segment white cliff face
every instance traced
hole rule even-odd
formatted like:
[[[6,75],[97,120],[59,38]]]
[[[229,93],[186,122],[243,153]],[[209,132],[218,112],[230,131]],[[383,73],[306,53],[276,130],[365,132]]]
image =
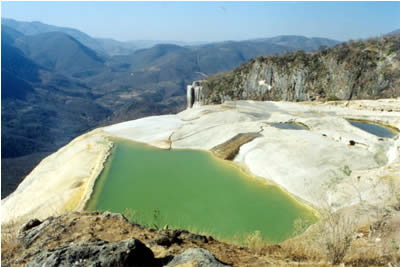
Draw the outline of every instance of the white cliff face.
[[[239,133],[260,133],[259,137],[241,146],[233,161],[251,174],[270,183],[276,184],[297,198],[318,208],[328,204],[337,209],[360,203],[360,198],[367,203],[380,203],[387,200],[393,187],[397,188],[400,184],[400,138],[379,138],[351,125],[345,118],[368,120],[400,128],[400,111],[392,108],[400,106],[399,100],[364,100],[348,102],[319,103],[265,102],[246,101],[226,102],[222,105],[202,106],[188,109],[176,115],[155,116],[117,124],[94,131],[78,138],[41,162],[37,167],[24,181],[13,194],[2,201],[2,224],[14,219],[32,216],[42,218],[60,211],[67,211],[80,209],[87,198],[87,192],[91,192],[94,179],[98,174],[110,146],[110,137],[116,137],[146,143],[163,149],[180,148],[210,150],[216,146],[228,141]],[[272,127],[271,123],[292,122],[304,125],[309,129],[299,130],[281,129]]]
[[[203,104],[204,104],[204,99],[203,88],[201,85],[201,81],[194,81],[192,84],[187,86],[187,106],[188,110],[190,108],[197,107]]]

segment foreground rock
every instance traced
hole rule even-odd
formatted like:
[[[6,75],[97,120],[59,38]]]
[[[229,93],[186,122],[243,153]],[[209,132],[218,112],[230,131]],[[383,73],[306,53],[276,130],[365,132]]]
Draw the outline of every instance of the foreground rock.
[[[220,262],[208,251],[204,249],[198,248],[192,248],[187,250],[183,253],[181,255],[177,256],[167,265],[165,266],[172,267],[176,267],[181,266],[185,264],[185,266],[201,267],[202,266],[215,267],[219,267],[228,266]]]
[[[210,237],[195,234],[182,230],[155,230],[131,223],[122,215],[108,212],[100,213],[71,213],[56,217],[50,217],[42,221],[34,219],[22,226],[17,235],[10,229],[2,229],[2,266],[163,266],[171,262],[172,266],[186,262],[195,262],[208,266],[225,266],[208,251],[204,249],[187,250],[187,249],[199,246],[215,250],[223,248],[226,244],[217,241]],[[175,256],[179,256],[172,262]]]
[[[65,246],[61,246],[55,249],[42,251],[29,262],[26,266],[30,267],[49,266],[100,266],[107,267],[118,266],[125,267],[132,266],[145,266],[156,265],[152,251],[139,241],[135,239],[130,239],[117,242],[107,243],[109,242],[101,241],[91,243],[75,244],[70,244]]]

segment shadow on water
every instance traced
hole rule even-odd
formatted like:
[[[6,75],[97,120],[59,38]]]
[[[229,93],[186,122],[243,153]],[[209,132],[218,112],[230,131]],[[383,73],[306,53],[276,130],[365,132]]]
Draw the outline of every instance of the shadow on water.
[[[115,142],[115,148],[106,163],[104,170],[97,180],[91,198],[87,204],[87,210],[110,211],[123,213],[138,223],[153,226],[187,229],[199,233],[206,233],[223,240],[236,240],[258,230],[262,236],[273,242],[279,242],[289,237],[295,231],[293,224],[297,219],[313,222],[317,220],[312,211],[301,205],[291,197],[276,186],[268,185],[262,181],[245,175],[240,169],[215,158],[210,153],[196,150],[163,150],[150,147],[146,145],[119,140]]]
[[[354,126],[379,137],[392,138],[396,136],[397,134],[395,131],[385,127],[379,125],[374,123],[361,121],[352,120],[348,120],[349,123]]]

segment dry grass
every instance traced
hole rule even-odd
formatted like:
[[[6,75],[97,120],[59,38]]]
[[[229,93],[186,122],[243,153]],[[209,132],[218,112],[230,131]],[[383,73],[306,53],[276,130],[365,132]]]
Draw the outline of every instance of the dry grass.
[[[325,259],[324,255],[317,249],[313,245],[314,243],[309,239],[303,239],[297,238],[299,239],[291,239],[281,244],[282,249],[279,256],[281,258],[288,259],[292,261],[299,262],[320,262]]]
[[[2,232],[1,237],[1,253],[2,261],[6,258],[12,258],[20,246],[18,241],[17,240],[15,235],[7,234],[3,234]]]
[[[245,242],[246,246],[254,251],[258,254],[262,254],[269,246],[268,241],[264,238],[261,236],[261,232],[260,231],[256,231],[253,233],[251,233],[245,237],[244,244]]]
[[[18,234],[18,230],[20,229],[22,225],[21,223],[16,221],[13,221],[5,225],[2,225],[1,230],[1,255],[2,261],[6,258],[12,258],[20,246],[20,244],[17,239]]]
[[[395,264],[400,263],[400,256],[398,246],[394,243],[386,239],[379,242],[363,239],[353,241],[351,248],[349,250],[347,255],[344,260],[345,264],[350,264],[354,266],[400,266]]]

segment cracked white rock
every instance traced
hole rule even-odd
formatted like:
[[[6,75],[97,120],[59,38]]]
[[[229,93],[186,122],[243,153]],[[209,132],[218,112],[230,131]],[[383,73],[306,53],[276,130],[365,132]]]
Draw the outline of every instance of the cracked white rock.
[[[258,132],[262,129],[261,136],[246,144],[242,145],[234,161],[258,177],[277,185],[302,201],[318,208],[327,203],[337,209],[356,204],[361,199],[367,203],[380,203],[387,200],[393,187],[397,188],[400,183],[400,138],[378,140],[379,138],[350,125],[345,118],[368,120],[400,128],[400,112],[392,107],[400,107],[400,100],[365,100],[346,102],[314,103],[231,101],[215,106],[202,106],[173,115],[155,116],[117,124],[93,131],[76,139],[44,160],[30,173],[13,194],[2,200],[2,223],[10,222],[19,218],[37,217],[41,218],[61,212],[81,209],[92,189],[95,179],[100,172],[114,136],[148,144],[161,148],[181,148],[209,150],[215,146],[225,142],[239,133]],[[291,130],[274,128],[267,123],[288,121],[304,123],[310,130]],[[355,141],[355,145],[349,146],[349,140]],[[382,111],[390,106],[391,112]]]

